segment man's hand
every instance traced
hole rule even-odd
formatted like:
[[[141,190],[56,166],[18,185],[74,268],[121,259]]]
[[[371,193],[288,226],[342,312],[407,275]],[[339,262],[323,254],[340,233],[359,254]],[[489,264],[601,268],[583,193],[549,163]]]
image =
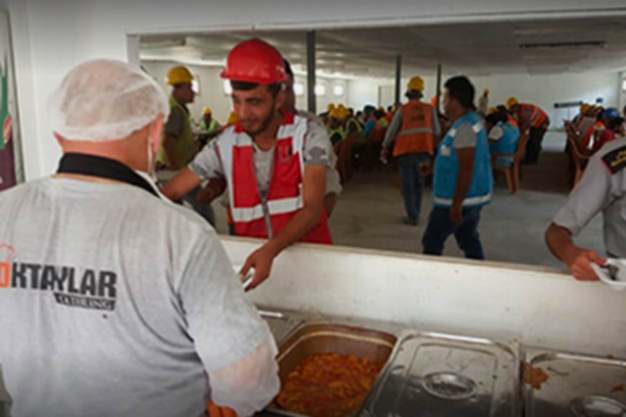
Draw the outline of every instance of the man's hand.
[[[567,265],[571,273],[577,280],[586,281],[595,281],[599,279],[591,267],[592,262],[601,266],[606,263],[606,259],[601,257],[594,251],[578,247],[574,245],[571,232],[565,227],[552,223],[545,232],[545,239],[548,247],[553,254]]]
[[[237,417],[237,413],[228,407],[221,407],[217,405],[211,401],[209,401],[207,407],[208,417]]]
[[[246,291],[254,289],[268,278],[271,272],[273,261],[278,254],[270,245],[266,243],[248,256],[240,272],[241,277],[245,277],[251,268],[255,270],[253,278],[250,284],[246,289]]]
[[[457,205],[453,205],[450,209],[450,219],[453,224],[457,225],[457,226],[461,224],[463,220],[462,207]]]
[[[568,250],[563,259],[569,268],[571,273],[577,280],[584,281],[597,281],[599,279],[593,270],[590,264],[594,263],[600,266],[604,265],[606,263],[606,259],[600,256],[594,251],[574,246]]]
[[[389,153],[387,149],[383,147],[380,154],[380,161],[384,164],[386,165],[388,162],[388,155]]]
[[[226,189],[226,182],[224,178],[212,178],[202,190],[198,193],[196,197],[196,201],[202,204],[209,204],[215,199],[224,193]]]

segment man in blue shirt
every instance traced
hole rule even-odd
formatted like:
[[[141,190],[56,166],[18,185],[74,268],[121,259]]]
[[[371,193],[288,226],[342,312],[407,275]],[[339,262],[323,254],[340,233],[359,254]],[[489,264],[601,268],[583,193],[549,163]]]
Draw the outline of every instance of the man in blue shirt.
[[[450,78],[445,84],[444,109],[447,117],[454,123],[439,145],[435,162],[433,192],[433,207],[427,228],[422,239],[424,254],[441,256],[446,241],[453,233],[460,248],[464,251],[467,258],[474,259],[484,259],[484,252],[479,238],[478,227],[482,207],[490,202],[493,188],[493,177],[487,136],[482,118],[476,113],[474,104],[475,90],[471,82],[464,76]]]

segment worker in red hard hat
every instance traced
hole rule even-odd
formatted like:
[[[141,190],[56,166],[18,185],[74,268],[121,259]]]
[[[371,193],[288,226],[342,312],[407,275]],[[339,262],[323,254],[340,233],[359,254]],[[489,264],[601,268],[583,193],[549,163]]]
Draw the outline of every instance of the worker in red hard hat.
[[[252,267],[255,272],[250,288],[257,286],[269,276],[274,258],[285,248],[299,241],[313,243],[330,244],[331,240],[324,203],[327,166],[333,151],[328,135],[310,134],[310,121],[300,115],[280,111],[285,102],[284,84],[287,80],[283,58],[273,46],[259,39],[252,39],[240,43],[231,50],[221,77],[231,82],[233,109],[237,116],[237,123],[227,129],[201,151],[190,165],[163,187],[164,194],[173,199],[179,199],[203,181],[218,177],[225,179],[234,226],[235,235],[269,239],[247,258],[241,273],[245,276]]]

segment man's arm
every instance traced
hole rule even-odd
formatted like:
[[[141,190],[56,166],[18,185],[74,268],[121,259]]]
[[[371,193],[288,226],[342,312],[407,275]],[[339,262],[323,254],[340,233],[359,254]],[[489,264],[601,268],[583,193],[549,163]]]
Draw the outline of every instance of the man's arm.
[[[249,256],[240,273],[245,276],[251,267],[255,267],[255,274],[252,282],[248,288],[253,289],[264,281],[269,276],[274,258],[287,247],[295,243],[308,233],[319,222],[324,204],[324,199],[327,167],[323,165],[306,165],[304,170],[303,191],[303,207],[291,220],[280,233]]]
[[[399,131],[402,124],[402,114],[400,108],[394,115],[391,123],[386,132],[381,151],[381,157],[387,158],[386,157],[389,151],[389,148],[394,141]]]
[[[217,144],[213,142],[204,147],[201,152],[197,154],[193,161],[177,175],[168,182],[162,189],[163,194],[172,200],[176,201],[180,200],[195,188],[199,186],[202,181],[208,180],[214,178],[223,178],[224,174],[222,164],[217,149]]]
[[[181,275],[180,279],[173,278],[174,287],[181,305],[179,310],[184,314],[187,332],[194,342],[196,352],[209,376],[211,399],[215,405],[232,408],[239,417],[248,417],[264,408],[279,391],[278,367],[275,358],[277,351],[275,343],[266,323],[261,319],[253,304],[246,297],[224,249],[214,231],[207,227],[199,238],[188,237],[194,235],[194,229],[178,229],[180,235],[192,239],[193,245],[174,246],[173,262],[171,267],[174,277]]]
[[[588,223],[610,203],[611,188],[610,173],[601,158],[601,154],[597,153],[590,161],[581,180],[569,197],[567,202],[556,215],[552,223],[546,231],[545,236],[546,243],[553,255],[565,263],[574,277],[580,280],[598,280],[591,267],[591,263],[602,265],[607,261],[594,251],[576,246],[573,241],[573,236],[578,234]]]
[[[475,155],[475,147],[468,147],[456,149],[459,162],[459,175],[457,178],[455,192],[453,199],[450,216],[452,221],[456,224],[460,224],[462,221],[462,205],[471,185]]]
[[[477,139],[476,134],[473,130],[472,126],[468,124],[464,124],[458,130],[454,140],[454,146],[459,163],[459,173],[456,182],[455,192],[450,212],[451,221],[456,224],[462,223],[462,205],[471,185],[475,155],[475,148]]]
[[[187,194],[200,185],[201,179],[192,171],[188,168],[185,168],[173,178],[165,184],[161,191],[168,198],[173,201],[181,201]]]
[[[567,265],[571,273],[576,279],[584,281],[589,280],[594,281],[598,279],[595,273],[591,267],[592,262],[601,266],[607,261],[594,251],[582,248],[575,245],[572,238],[572,233],[566,228],[551,222],[545,234],[545,241],[552,254]]]

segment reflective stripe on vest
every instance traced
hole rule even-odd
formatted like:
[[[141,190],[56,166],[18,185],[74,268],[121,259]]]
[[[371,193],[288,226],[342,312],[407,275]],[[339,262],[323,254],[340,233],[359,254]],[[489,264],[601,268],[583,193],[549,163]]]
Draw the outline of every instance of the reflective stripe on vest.
[[[302,192],[304,173],[304,161],[303,156],[305,137],[308,127],[308,121],[306,117],[286,115],[277,133],[277,139],[274,147],[273,164],[269,189],[266,197],[261,195],[258,189],[254,155],[255,149],[252,139],[238,126],[229,127],[217,140],[217,146],[224,173],[228,184],[228,193],[230,204],[230,212],[237,235],[261,238],[271,238],[282,230],[303,206],[303,197]],[[318,224],[300,240],[313,243],[332,243],[325,213]]]
[[[471,129],[476,134],[475,155],[472,178],[468,193],[462,203],[463,207],[485,205],[491,200],[493,187],[493,176],[488,142],[482,121],[475,112],[470,112],[455,122],[454,127],[450,129],[441,144],[435,162],[435,174],[433,188],[433,204],[439,206],[450,207],[453,203],[454,196],[460,170],[458,156],[454,147],[454,140],[457,135],[459,126],[471,123]]]
[[[400,130],[396,136],[393,151],[393,156],[398,157],[403,155],[424,153],[433,155],[434,151],[434,142],[433,127],[434,123],[432,106],[418,101],[412,101],[400,107],[399,111],[402,116],[402,123]]]

